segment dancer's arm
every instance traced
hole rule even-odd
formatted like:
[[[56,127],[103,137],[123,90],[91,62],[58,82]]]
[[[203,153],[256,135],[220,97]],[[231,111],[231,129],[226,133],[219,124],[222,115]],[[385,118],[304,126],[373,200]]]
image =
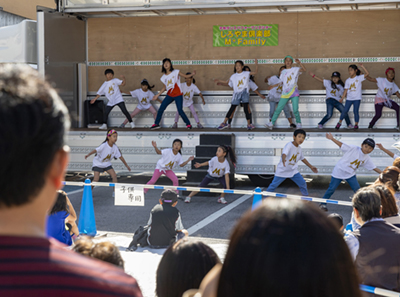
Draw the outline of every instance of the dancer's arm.
[[[128,165],[123,156],[121,156],[120,159],[128,170],[129,171],[131,171],[131,169]]]
[[[198,168],[209,165],[209,163],[207,160],[206,162],[200,163],[196,162],[194,165],[195,168]]]
[[[194,77],[195,73],[196,75],[196,71],[195,69],[192,73],[191,71],[191,74],[187,75],[181,72],[179,72],[179,76],[184,78],[187,79],[185,78],[190,78]]]
[[[153,99],[151,100],[156,100],[159,101],[157,100],[160,95],[165,91],[166,91],[166,87],[165,84],[158,94],[154,95]]]
[[[295,62],[300,66],[304,73],[305,71],[306,73],[306,69],[304,65],[303,65],[299,59],[295,59]]]
[[[387,149],[383,147],[384,146],[380,143],[377,143],[376,146],[381,150],[387,154],[392,158],[394,158],[394,153]]]
[[[326,133],[326,138],[330,140],[331,140],[340,147],[342,147],[343,143],[335,139],[331,133]]]
[[[157,145],[155,141],[152,141],[152,145],[155,149],[156,153],[160,155],[162,154],[161,150],[157,148]]]
[[[180,167],[183,167],[187,165],[190,161],[194,160],[194,156],[192,156],[188,158],[188,160],[180,164]]]
[[[345,89],[343,94],[340,100],[339,101],[341,104],[344,100],[345,97],[346,99],[348,89]]]
[[[315,74],[310,71],[309,74],[311,76],[315,79],[323,83],[324,82],[322,78],[317,77]]]
[[[225,174],[226,189],[230,189],[230,182],[229,173]]]
[[[90,152],[90,153],[85,156],[85,160],[86,159],[91,155],[97,153],[97,150],[96,149]]]
[[[381,173],[383,172],[378,168],[376,167],[377,168],[373,169],[374,171],[380,174]]]
[[[309,163],[307,159],[303,159],[302,162],[311,169],[314,173],[318,173],[318,169],[314,166]]]
[[[367,78],[365,77],[369,76],[369,72],[364,66],[361,62],[359,65],[364,71],[364,77]]]

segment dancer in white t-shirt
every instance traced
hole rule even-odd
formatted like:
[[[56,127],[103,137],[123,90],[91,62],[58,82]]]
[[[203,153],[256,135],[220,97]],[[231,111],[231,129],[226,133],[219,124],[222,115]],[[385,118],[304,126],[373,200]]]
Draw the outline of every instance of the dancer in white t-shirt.
[[[125,76],[121,75],[122,80],[114,78],[114,71],[111,69],[106,69],[105,72],[106,80],[97,92],[97,96],[89,102],[92,104],[102,95],[105,95],[108,100],[103,117],[103,125],[98,128],[107,130],[107,124],[108,116],[112,109],[116,106],[118,106],[124,114],[131,125],[131,128],[134,128],[134,124],[130,115],[126,108],[122,95],[120,91],[119,86],[125,86],[126,82]]]
[[[204,178],[198,187],[205,187],[214,180],[216,180],[222,185],[224,189],[230,189],[230,180],[229,176],[230,172],[230,165],[227,159],[228,157],[234,167],[236,162],[236,157],[234,152],[230,146],[220,145],[217,150],[215,157],[208,161],[201,163],[196,163],[193,165],[197,168],[209,165],[208,166],[207,174]],[[194,191],[189,194],[185,200],[185,203],[190,203],[192,197],[199,192]],[[221,193],[220,197],[218,199],[218,203],[227,204],[227,202],[224,197],[225,197],[225,193]]]
[[[153,115],[154,120],[156,117],[157,113],[156,109],[152,106],[151,101],[153,99],[154,95],[154,93],[150,90],[155,87],[150,85],[146,78],[141,81],[141,88],[130,92],[131,96],[138,99],[138,104],[134,111],[130,114],[133,120],[134,117],[142,111],[146,111],[146,110],[150,111]],[[129,120],[125,120],[120,126],[120,128],[124,128],[128,121]],[[156,98],[158,102],[162,103],[161,99]]]
[[[217,129],[223,130],[231,127],[227,122],[239,104],[242,103],[247,122],[247,128],[250,130],[254,129],[251,123],[251,116],[249,110],[249,83],[251,75],[256,75],[258,71],[258,62],[256,58],[255,60],[256,70],[253,72],[248,71],[244,71],[244,65],[243,61],[239,60],[235,61],[234,73],[227,82],[219,79],[215,79],[214,82],[221,85],[225,85],[227,84],[234,89],[230,110],[227,113],[225,119]]]
[[[380,78],[382,77],[374,78],[368,76],[365,78],[369,81],[376,83],[378,87],[378,91],[375,97],[375,115],[367,128],[372,129],[375,124],[380,118],[382,115],[382,111],[383,107],[387,107],[396,111],[397,129],[399,128],[399,106],[396,102],[391,99],[391,97],[394,93],[400,99],[399,87],[394,83],[395,75],[395,70],[392,68],[387,68],[385,72],[387,78]]]
[[[184,162],[182,158],[181,147],[182,149],[182,141],[179,139],[175,139],[172,144],[172,148],[163,149],[163,150],[158,149],[155,141],[152,141],[152,146],[154,147],[157,154],[162,155],[158,161],[152,177],[150,181],[146,184],[152,185],[155,184],[162,174],[166,175],[173,183],[173,186],[179,186],[178,178],[173,171],[174,168],[178,166],[183,167],[187,165],[187,163],[193,160],[194,156],[189,157],[187,161]],[[145,189],[143,193],[147,193],[149,189]]]
[[[344,109],[341,114],[340,119],[335,128],[337,130],[339,129],[343,120],[348,113],[352,105],[354,105],[353,109],[355,121],[354,130],[356,130],[360,127],[358,126],[359,120],[359,108],[361,103],[362,97],[362,83],[369,74],[368,70],[362,65],[364,64],[359,64],[362,69],[364,70],[364,74],[361,74],[361,72],[356,65],[353,64],[349,66],[348,70],[350,77],[346,80],[344,88],[345,89],[341,99],[338,102],[342,103],[346,97],[346,101]]]
[[[94,173],[93,183],[99,181],[100,173],[107,172],[112,178],[113,184],[118,182],[116,173],[112,166],[111,160],[119,158],[123,163],[128,170],[131,171],[131,169],[126,162],[116,144],[118,137],[118,133],[113,129],[108,130],[106,140],[98,147],[85,156],[86,160],[90,155],[95,154],[93,161],[93,165],[92,169]]]
[[[344,109],[344,105],[339,102],[344,91],[344,84],[340,76],[339,72],[336,71],[332,73],[331,80],[328,80],[320,78],[313,73],[309,72],[310,76],[319,81],[322,82],[326,90],[326,101],[327,113],[324,117],[318,124],[318,129],[323,129],[324,124],[332,117],[333,113],[333,109],[336,108],[341,114]],[[344,119],[345,119],[348,129],[352,129],[355,127],[351,123],[348,115],[346,115]]]
[[[195,79],[192,77],[187,77],[185,82],[181,84],[181,87],[183,95],[183,107],[188,107],[190,110],[197,124],[197,128],[202,129],[200,128],[204,128],[201,124],[195,109],[194,110],[194,105],[193,98],[194,94],[198,94],[202,99],[203,105],[206,105],[205,100],[201,92],[195,84]],[[179,113],[177,110],[175,117],[175,121],[172,127],[173,128],[178,128]],[[185,75],[191,75],[190,71]]]

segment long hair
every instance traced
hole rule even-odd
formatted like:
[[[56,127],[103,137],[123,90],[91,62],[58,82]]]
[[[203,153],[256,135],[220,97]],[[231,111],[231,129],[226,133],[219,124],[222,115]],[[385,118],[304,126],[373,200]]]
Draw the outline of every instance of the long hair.
[[[395,198],[392,191],[387,187],[383,185],[370,185],[375,188],[379,194],[381,199],[382,211],[382,218],[384,218],[394,216],[398,214],[398,209]]]
[[[170,71],[172,72],[174,70],[173,65],[170,59],[168,58],[164,58],[162,62],[162,73],[165,73],[165,75],[167,71],[164,67],[164,63],[167,61],[169,61],[171,66]]]
[[[268,198],[255,211],[248,211],[239,221],[233,231],[228,249],[220,275],[217,293],[218,297],[247,297],[272,296],[287,297],[291,296],[302,297],[360,297],[359,283],[356,270],[348,248],[343,238],[332,221],[314,205],[298,201],[281,198]]]
[[[362,73],[361,72],[358,67],[357,65],[353,64],[352,64],[348,67],[354,69],[356,71],[356,75],[358,76]]]
[[[192,76],[192,83],[195,84],[195,80]],[[193,74],[191,72],[187,72],[186,75],[188,75]]]
[[[183,143],[182,140],[178,139],[176,139],[174,140],[172,145],[177,142],[179,142],[181,144],[181,148],[183,147]],[[179,152],[182,156],[182,153],[180,149]]]
[[[56,192],[58,192],[57,198],[53,207],[49,213],[49,215],[51,215],[61,211],[64,211],[68,213],[69,215],[69,210],[67,202],[67,195],[64,191],[60,190]]]
[[[339,78],[338,83],[340,85],[344,88],[344,86],[345,86],[343,81],[342,80],[340,76],[337,78]],[[337,89],[337,85],[334,83],[332,79],[331,80],[331,88],[333,89]]]
[[[229,158],[229,159],[234,166],[236,167],[236,156],[234,150],[229,146],[223,145],[218,146],[226,153],[225,158]]]
[[[399,185],[398,185],[400,170],[398,167],[392,166],[388,166],[390,167],[385,168],[379,176],[377,180],[376,180],[374,184],[378,184],[385,185],[391,190],[395,192],[399,191]]]
[[[243,67],[244,72],[245,71],[247,71],[251,72],[251,71],[250,67],[246,65],[246,66]],[[254,76],[252,75],[250,75],[250,81],[251,79],[254,83],[255,81]]]
[[[236,73],[236,63],[240,63],[242,66],[243,68],[244,66],[244,64],[242,60],[237,60],[236,62],[235,60],[234,73]]]

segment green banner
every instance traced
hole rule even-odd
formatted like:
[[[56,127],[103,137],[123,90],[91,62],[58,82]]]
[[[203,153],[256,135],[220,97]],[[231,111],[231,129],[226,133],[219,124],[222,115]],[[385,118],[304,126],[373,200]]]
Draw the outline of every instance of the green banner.
[[[233,25],[217,26],[213,26],[213,47],[226,47],[249,46],[278,46],[278,24],[269,24],[267,25]]]

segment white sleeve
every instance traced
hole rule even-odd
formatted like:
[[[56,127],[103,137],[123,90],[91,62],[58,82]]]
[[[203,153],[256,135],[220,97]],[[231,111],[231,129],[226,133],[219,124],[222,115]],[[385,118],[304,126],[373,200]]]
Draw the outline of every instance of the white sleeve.
[[[183,226],[180,213],[179,214],[178,219],[176,221],[175,225],[175,229],[176,231],[180,231],[184,229],[184,226]]]
[[[362,166],[368,170],[372,170],[376,168],[376,166],[373,162],[371,158],[370,159],[369,155],[366,161]]]
[[[324,87],[327,88],[330,86],[330,81],[325,79],[324,78],[323,83]]]
[[[97,95],[105,95],[106,82],[104,82],[101,86],[97,92]]]
[[[170,149],[165,149],[161,150],[161,153],[162,157],[163,157],[167,156],[168,152]]]
[[[114,157],[116,158],[120,158],[122,155],[118,147],[114,144],[116,146],[115,155]]]
[[[121,80],[116,78],[113,80],[115,80],[117,85],[121,85],[123,81],[124,80]]]
[[[202,93],[201,92],[196,85],[193,85],[193,89],[194,93],[198,94]]]
[[[356,77],[359,78],[361,83],[363,81],[365,80],[365,75],[363,74],[364,75],[360,75]]]
[[[254,91],[258,89],[258,86],[251,80],[249,80],[249,83],[250,89]]]
[[[346,144],[347,143],[342,143],[342,145],[340,149],[345,153],[353,148],[354,147]]]
[[[179,152],[178,155],[179,153],[179,159],[177,163],[179,164],[177,165],[182,165],[180,164],[184,163],[182,156]]]
[[[394,94],[399,91],[399,87],[395,84],[393,84],[393,91],[392,89],[393,94]]]
[[[300,161],[305,159],[305,158],[302,151],[301,150],[299,161],[300,159]]]
[[[104,147],[104,143],[101,144],[101,145],[96,148],[96,151],[98,154],[102,152],[105,146]]]
[[[228,163],[225,167],[225,174],[229,174],[230,172],[230,168],[229,161]]]
[[[358,239],[353,235],[355,234],[349,233],[345,238],[345,240],[350,251],[351,255],[353,259],[354,262],[358,254],[359,250],[359,243]]]
[[[400,157],[399,155],[395,154],[394,153],[393,159],[396,159]]]
[[[284,153],[287,157],[290,151],[290,146],[291,148],[290,143],[288,143],[288,145],[287,143],[283,149],[282,154],[283,155]]]
[[[132,97],[139,98],[138,94],[138,90],[133,90],[135,91],[131,91],[130,93]]]
[[[348,89],[350,88],[350,82],[348,78],[345,83],[345,87],[343,88]]]

